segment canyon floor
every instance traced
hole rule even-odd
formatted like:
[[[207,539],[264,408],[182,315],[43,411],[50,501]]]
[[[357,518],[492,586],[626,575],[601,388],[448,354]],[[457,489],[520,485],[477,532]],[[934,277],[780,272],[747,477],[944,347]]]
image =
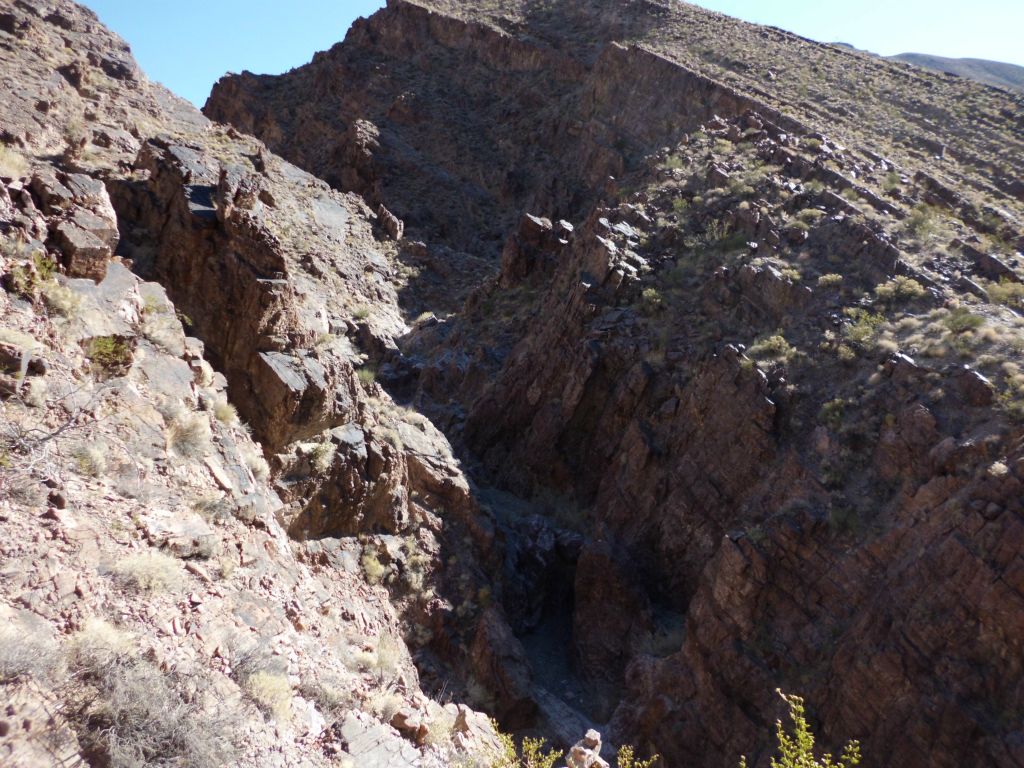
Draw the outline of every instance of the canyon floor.
[[[16,766],[502,766],[507,736],[548,739],[574,768],[608,765],[623,744],[667,767],[769,766],[783,691],[803,697],[822,748],[859,740],[865,767],[1024,766],[1024,95],[744,23],[671,0],[394,0],[304,67],[279,76],[225,75],[201,112],[144,76],[124,42],[69,0],[0,0],[0,692],[0,764]]]

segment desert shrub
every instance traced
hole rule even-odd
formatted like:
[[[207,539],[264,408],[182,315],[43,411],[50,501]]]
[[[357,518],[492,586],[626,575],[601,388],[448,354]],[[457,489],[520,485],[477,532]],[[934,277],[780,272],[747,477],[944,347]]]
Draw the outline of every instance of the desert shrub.
[[[379,585],[389,573],[389,567],[381,563],[377,554],[374,550],[368,549],[362,554],[361,563],[365,573],[368,583],[372,585]]]
[[[359,380],[364,386],[369,387],[373,385],[376,380],[376,373],[371,367],[362,367],[357,370],[357,376]]]
[[[74,448],[71,455],[75,463],[75,467],[80,474],[88,477],[97,478],[103,475],[107,469],[106,448],[98,443],[82,443]]]
[[[882,183],[883,190],[887,192],[892,192],[899,188],[901,184],[901,179],[900,174],[895,171],[890,171],[886,176]]]
[[[243,445],[240,450],[242,459],[257,480],[266,480],[269,476],[270,472],[270,468],[268,463],[262,454],[253,446],[247,445]]]
[[[833,431],[839,431],[842,426],[847,402],[841,398],[837,398],[824,404],[821,409],[819,416],[821,422]]]
[[[781,720],[776,722],[776,731],[778,758],[772,757],[771,768],[852,768],[860,763],[859,743],[855,740],[847,743],[838,761],[830,754],[826,753],[819,758],[815,754],[815,737],[806,719],[803,699],[797,696],[784,694],[779,690],[779,694],[786,701],[793,724],[792,734],[788,733]],[[746,757],[740,759],[740,768],[747,768]]]
[[[375,650],[376,659],[372,669],[381,680],[392,680],[397,676],[402,658],[402,642],[388,631],[378,637]]]
[[[428,746],[440,747],[450,743],[456,723],[456,715],[449,709],[433,702],[428,702],[428,729],[425,742]]]
[[[845,313],[851,318],[852,323],[844,327],[844,335],[849,341],[862,346],[867,346],[873,342],[885,321],[882,315],[869,312],[859,307],[848,309]]]
[[[994,302],[1019,309],[1024,308],[1024,284],[1012,282],[1004,278],[999,282],[991,282],[987,284],[986,290],[990,299]]]
[[[31,634],[16,631],[13,627],[0,628],[0,684],[23,678],[29,678],[41,683],[52,681],[61,676],[65,660],[57,644],[48,638],[37,637]]]
[[[926,204],[920,204],[913,209],[905,222],[905,227],[908,232],[919,239],[925,239],[934,235],[937,229],[937,217],[934,208]]]
[[[748,350],[750,357],[759,360],[771,360],[785,362],[793,358],[797,351],[780,333],[757,340]]]
[[[43,300],[50,311],[56,314],[67,318],[74,317],[77,313],[81,305],[81,296],[68,288],[53,281],[43,286],[42,291]]]
[[[546,741],[542,739],[524,738],[521,747],[517,748],[514,738],[510,735],[502,732],[496,722],[492,722],[494,730],[498,737],[499,745],[499,750],[490,763],[490,768],[553,768],[562,756],[562,751],[546,750]]]
[[[818,286],[823,288],[838,287],[843,281],[843,276],[839,274],[829,273],[830,274],[821,275],[817,281]]]
[[[810,225],[814,224],[826,215],[824,211],[818,209],[808,208],[800,211],[797,215],[797,220],[805,224]]]
[[[363,320],[367,319],[370,315],[370,310],[369,306],[365,305],[359,305],[354,309],[353,313],[353,317],[357,320]]]
[[[353,660],[356,668],[374,674],[382,684],[393,681],[397,676],[401,664],[403,647],[401,641],[385,630],[379,637],[374,640],[372,649],[359,651],[354,655]]]
[[[5,255],[14,260],[23,260],[10,270],[8,279],[10,288],[19,295],[30,300],[34,301],[43,289],[51,283],[56,272],[56,264],[42,249],[17,239],[4,246]]]
[[[980,327],[985,324],[985,319],[978,315],[972,313],[964,307],[959,307],[954,309],[941,321],[952,334],[962,334]]]
[[[663,165],[664,168],[668,170],[677,170],[684,167],[684,161],[681,155],[675,154],[669,154]]]
[[[425,594],[427,571],[431,561],[430,555],[421,549],[417,540],[414,536],[407,536],[403,542],[403,547],[407,552],[402,573],[402,577],[406,585],[411,592],[421,595]]]
[[[404,701],[403,697],[391,687],[387,687],[378,690],[367,700],[366,705],[367,709],[377,717],[382,723],[389,723],[394,716],[403,705]]]
[[[86,356],[90,361],[94,373],[101,378],[105,378],[124,375],[131,367],[133,355],[132,344],[127,338],[116,336],[98,336],[89,339],[83,343],[83,349]]]
[[[641,306],[644,314],[649,315],[655,314],[664,308],[664,302],[662,296],[655,288],[651,287],[644,290],[641,295]]]
[[[878,298],[887,302],[902,300],[912,300],[920,298],[926,295],[926,289],[915,279],[901,275],[893,278],[875,287],[875,293]]]
[[[636,758],[634,748],[628,745],[624,745],[618,750],[616,764],[618,768],[652,768],[660,758],[656,755],[648,760],[641,760]]]
[[[331,467],[335,458],[336,450],[335,446],[329,441],[324,441],[313,444],[308,454],[312,468],[319,474],[325,474]]]
[[[690,202],[686,198],[678,197],[673,200],[672,205],[673,211],[677,214],[681,214],[688,210],[690,206]]]
[[[132,555],[119,560],[113,569],[118,579],[125,587],[146,592],[166,591],[176,589],[182,585],[184,578],[180,564],[176,559],[155,551]]]
[[[792,282],[800,282],[803,276],[801,272],[794,267],[786,267],[781,270],[781,274]]]

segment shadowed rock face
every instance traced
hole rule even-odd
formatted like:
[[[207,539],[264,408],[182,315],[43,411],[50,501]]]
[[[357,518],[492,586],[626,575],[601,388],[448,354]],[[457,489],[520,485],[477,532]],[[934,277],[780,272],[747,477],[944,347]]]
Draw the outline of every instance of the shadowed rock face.
[[[651,747],[674,765],[729,765],[744,751],[764,765],[778,687],[805,694],[829,744],[860,737],[868,765],[1016,764],[1022,738],[1011,715],[1022,707],[1018,633],[1024,606],[1015,582],[1023,474],[1019,427],[1002,405],[1017,397],[1006,373],[1019,322],[985,287],[993,274],[1020,280],[1021,208],[1018,194],[1021,100],[674,3],[554,3],[508,2],[496,3],[393,2],[307,66],[279,77],[231,76],[218,83],[204,111],[254,134],[303,167],[398,214],[418,254],[466,251],[501,261],[500,274],[481,283],[458,314],[414,324],[381,372],[444,427],[478,477],[531,501],[555,529],[576,527],[584,539],[570,554],[573,667],[587,683],[581,709],[623,741]],[[549,550],[526,521],[500,517],[516,545],[508,557],[527,575]],[[544,612],[509,588],[505,605],[530,650]],[[966,124],[951,107],[965,98],[989,116],[984,127]],[[506,702],[520,701],[521,678],[491,676]],[[965,310],[990,341],[958,329]],[[444,281],[442,267],[427,267],[420,279]]]

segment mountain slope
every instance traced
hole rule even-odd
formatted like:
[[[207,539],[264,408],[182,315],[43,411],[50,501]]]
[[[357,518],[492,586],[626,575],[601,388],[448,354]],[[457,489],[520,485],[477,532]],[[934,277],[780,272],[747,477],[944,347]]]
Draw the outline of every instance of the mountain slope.
[[[1012,64],[981,59],[965,58],[957,59],[918,53],[903,53],[889,58],[922,67],[956,75],[992,85],[1019,91],[1024,90],[1024,67]]]

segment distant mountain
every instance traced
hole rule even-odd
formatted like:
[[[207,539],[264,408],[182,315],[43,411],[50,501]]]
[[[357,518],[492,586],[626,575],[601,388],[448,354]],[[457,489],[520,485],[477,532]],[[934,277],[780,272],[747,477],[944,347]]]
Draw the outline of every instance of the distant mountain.
[[[1024,67],[1012,64],[979,59],[968,58],[956,59],[917,53],[903,53],[889,58],[927,68],[950,73],[969,78],[991,85],[1007,88],[1018,91],[1024,91]]]

